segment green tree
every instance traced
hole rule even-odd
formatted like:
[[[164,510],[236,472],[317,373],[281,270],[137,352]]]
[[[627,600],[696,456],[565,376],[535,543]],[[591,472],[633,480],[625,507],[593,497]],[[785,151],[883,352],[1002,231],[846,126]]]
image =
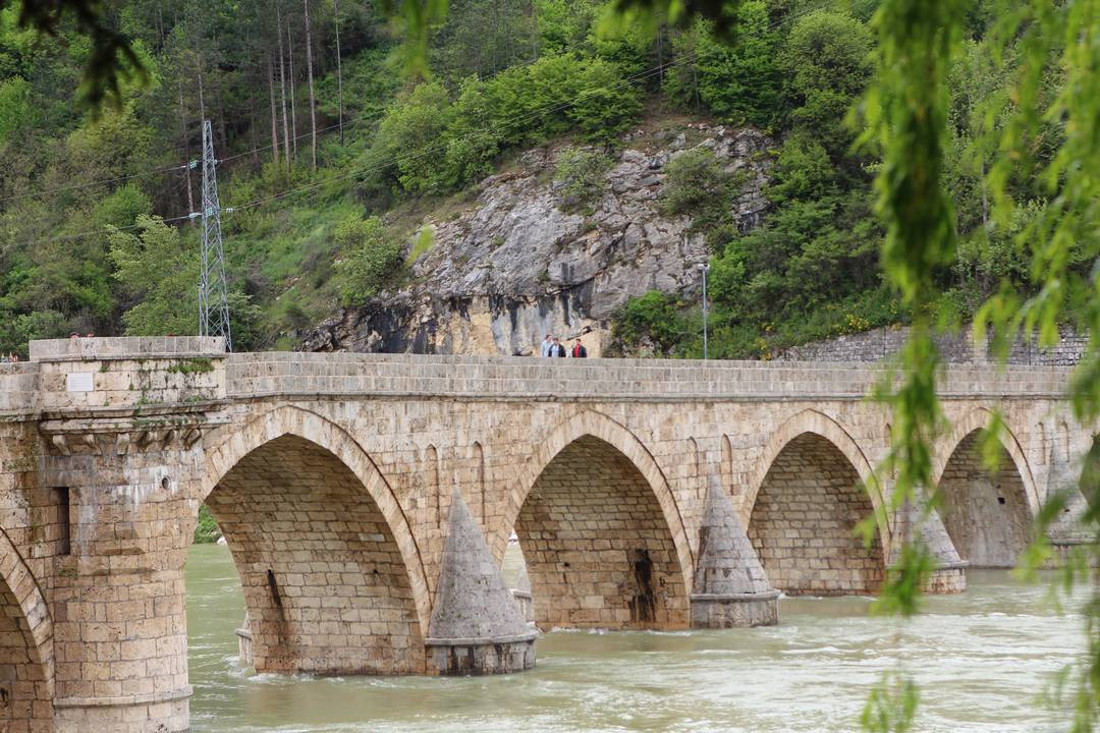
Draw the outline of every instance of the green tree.
[[[183,246],[179,230],[163,223],[159,218],[143,215],[137,218],[137,234],[117,229],[109,238],[109,257],[114,268],[113,275],[123,292],[125,307],[123,321],[128,335],[145,336],[194,333],[197,328],[198,307],[197,292],[199,265],[196,250]]]
[[[744,0],[737,4],[739,43],[729,46],[714,38],[711,25],[699,24],[674,39],[674,47],[680,57],[694,60],[671,69],[666,84],[667,93],[680,105],[691,108],[697,100],[709,111],[728,122],[770,128],[779,124],[783,115],[781,101],[783,75],[778,60],[781,36],[779,30],[772,27],[767,4],[762,0]]]
[[[871,33],[861,21],[844,14],[828,11],[817,11],[798,19],[785,40],[782,51],[782,65],[789,78],[787,94],[792,108],[790,122],[812,133],[836,158],[847,154],[853,137],[845,121],[853,103],[865,89],[873,69],[870,53],[872,46]]]

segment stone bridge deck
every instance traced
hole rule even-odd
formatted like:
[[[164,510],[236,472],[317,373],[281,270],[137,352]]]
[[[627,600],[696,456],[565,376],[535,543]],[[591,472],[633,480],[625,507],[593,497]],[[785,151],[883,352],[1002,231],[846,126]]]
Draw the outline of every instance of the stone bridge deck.
[[[224,354],[218,339],[156,338],[32,342],[30,363],[0,365],[0,703],[9,731],[186,730],[188,714],[184,565],[200,504],[210,507],[227,539],[241,577],[258,670],[353,674],[440,674],[521,670],[534,663],[534,638],[497,570],[512,531],[518,534],[530,577],[534,621],[538,627],[685,628],[775,623],[777,589],[790,593],[873,593],[880,584],[898,532],[916,518],[892,513],[883,498],[891,487],[873,471],[889,451],[890,413],[865,397],[889,373],[871,365],[326,354]],[[1032,518],[1053,490],[1074,484],[1093,435],[1073,424],[1064,396],[1069,372],[1059,368],[952,366],[941,383],[947,425],[935,442],[934,474],[945,508],[918,527],[940,560],[931,591],[962,591],[966,565],[1010,566],[1030,537]],[[1001,470],[991,474],[981,463],[980,433],[995,412],[1000,416]],[[878,537],[867,547],[853,536],[854,525],[873,512],[880,520]],[[1074,542],[1069,515],[1055,539]]]

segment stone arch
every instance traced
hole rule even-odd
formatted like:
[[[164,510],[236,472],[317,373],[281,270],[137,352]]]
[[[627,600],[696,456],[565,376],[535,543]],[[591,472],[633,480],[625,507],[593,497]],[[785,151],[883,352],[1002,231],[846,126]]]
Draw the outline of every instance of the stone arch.
[[[477,487],[477,495],[478,519],[483,527],[487,526],[488,509],[487,504],[487,495],[488,485],[486,473],[486,466],[485,451],[481,443],[475,440],[470,447],[468,456],[473,470],[472,485]]]
[[[723,486],[726,486],[728,490],[732,489],[734,470],[734,460],[732,444],[728,434],[723,433],[721,436],[721,456],[720,477]]]
[[[653,457],[630,431],[601,413],[586,410],[559,423],[538,445],[537,453],[530,458],[512,490],[504,532],[494,532],[494,551],[502,557],[508,531],[514,526],[529,565],[537,621],[543,628],[558,626],[625,628],[685,628],[688,624],[688,597],[693,560],[682,518],[666,478]]]
[[[360,445],[341,427],[314,413],[286,404],[263,414],[226,436],[208,452],[206,478],[199,499],[207,503],[224,531],[244,586],[254,644],[256,669],[351,674],[386,674],[423,673],[424,637],[431,606],[423,565],[407,519],[386,480]]]
[[[700,499],[704,498],[706,487],[706,483],[702,466],[701,451],[698,442],[695,438],[689,438],[689,448],[691,460],[690,466],[691,470],[691,474],[689,484],[692,488],[692,492]]]
[[[968,413],[961,419],[952,423],[952,429],[944,441],[940,443],[949,450],[935,450],[932,463],[932,474],[933,484],[938,486],[950,459],[963,441],[973,434],[987,427],[993,417],[993,412],[986,408],[978,408]],[[1032,516],[1036,516],[1041,505],[1040,493],[1025,452],[1013,429],[1002,416],[1002,428],[998,435],[999,441],[1019,474],[1026,494],[1027,506]]]
[[[941,512],[946,530],[961,557],[976,567],[1013,567],[1031,537],[1031,522],[1039,507],[1038,494],[1022,447],[1011,430],[1005,425],[998,436],[1002,449],[1000,468],[994,475],[983,466],[981,434],[993,414],[983,408],[971,412],[955,424],[947,444],[952,451],[937,454],[933,467],[933,475],[941,501]]]
[[[40,587],[6,532],[0,529],[0,717],[7,726],[2,729],[14,733],[53,730],[54,686],[54,647],[52,623],[48,606]]]
[[[881,499],[875,487],[871,465],[850,435],[826,414],[807,409],[788,420],[778,429],[765,450],[763,462],[744,509],[748,515],[748,535],[773,586],[792,594],[843,594],[875,592],[882,584],[885,569],[886,521],[879,521],[879,532],[869,548],[855,533],[856,526],[874,511],[882,518]]]
[[[845,457],[865,487],[875,512],[883,519],[883,500],[872,464],[849,432],[830,416],[815,409],[805,409],[785,420],[772,435],[764,450],[756,470],[756,474],[741,505],[742,516],[747,518],[752,512],[756,499],[764,480],[776,459],[791,441],[805,433],[815,434],[827,440]],[[884,544],[888,542],[887,522],[879,521]]]

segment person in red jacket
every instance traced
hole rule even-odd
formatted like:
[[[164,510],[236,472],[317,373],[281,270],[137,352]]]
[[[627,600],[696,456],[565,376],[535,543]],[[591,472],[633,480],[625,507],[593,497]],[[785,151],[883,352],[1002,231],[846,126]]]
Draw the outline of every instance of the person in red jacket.
[[[587,358],[587,351],[580,338],[577,338],[571,352],[572,358]]]

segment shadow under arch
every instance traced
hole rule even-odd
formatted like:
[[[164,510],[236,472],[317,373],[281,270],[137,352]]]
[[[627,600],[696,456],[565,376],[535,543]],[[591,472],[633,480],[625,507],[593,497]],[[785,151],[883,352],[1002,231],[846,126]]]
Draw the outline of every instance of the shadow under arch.
[[[889,526],[871,464],[850,434],[831,417],[816,410],[806,409],[785,420],[773,434],[765,448],[756,475],[740,505],[750,539],[772,584],[790,593],[836,594],[873,592],[881,586],[885,569],[885,548],[889,546]],[[878,533],[869,549],[854,533],[857,525],[873,512],[878,518]]]
[[[314,412],[283,404],[255,418],[240,429],[228,429],[207,453],[205,478],[196,505],[206,502],[225,534],[244,587],[258,670],[354,674],[392,674],[423,673],[424,639],[432,605],[421,558],[406,517],[387,482],[365,451],[344,429]]]
[[[686,628],[693,558],[685,527],[669,483],[654,458],[635,435],[607,415],[588,409],[560,421],[542,438],[513,485],[506,513],[493,537],[494,556],[502,558],[511,528],[515,527],[527,561],[539,626],[599,626],[615,628]],[[657,606],[652,608],[646,589],[651,590]],[[588,563],[582,571],[576,562]]]
[[[741,501],[740,508],[743,516],[750,515],[763,481],[777,457],[790,442],[802,434],[811,433],[828,440],[849,462],[865,488],[876,512],[883,513],[884,501],[876,480],[873,466],[851,434],[834,419],[823,412],[813,409],[804,409],[787,419],[774,431],[765,448],[748,491]],[[880,522],[883,543],[888,541],[888,527],[886,522]]]
[[[977,408],[955,423],[946,443],[950,451],[937,451],[933,463],[933,478],[942,502],[941,513],[946,530],[961,557],[976,567],[1013,567],[1031,538],[1031,523],[1039,508],[1038,494],[1023,450],[1015,435],[1006,424],[999,432],[998,437],[1002,452],[999,470],[994,474],[984,467],[981,433],[988,425],[993,413],[984,408]]]
[[[971,435],[988,427],[993,417],[993,412],[987,408],[979,407],[967,413],[962,419],[952,422],[952,430],[936,447],[946,447],[948,450],[935,450],[932,463],[932,477],[933,485],[939,485],[949,460],[963,442]],[[997,436],[1003,448],[1012,461],[1022,481],[1029,510],[1032,516],[1037,516],[1041,503],[1039,491],[1024,450],[1012,427],[1002,417],[1002,427]]]
[[[4,722],[14,730],[53,731],[55,681],[53,628],[48,605],[37,581],[5,531],[0,530],[0,687],[3,691],[6,714]]]

